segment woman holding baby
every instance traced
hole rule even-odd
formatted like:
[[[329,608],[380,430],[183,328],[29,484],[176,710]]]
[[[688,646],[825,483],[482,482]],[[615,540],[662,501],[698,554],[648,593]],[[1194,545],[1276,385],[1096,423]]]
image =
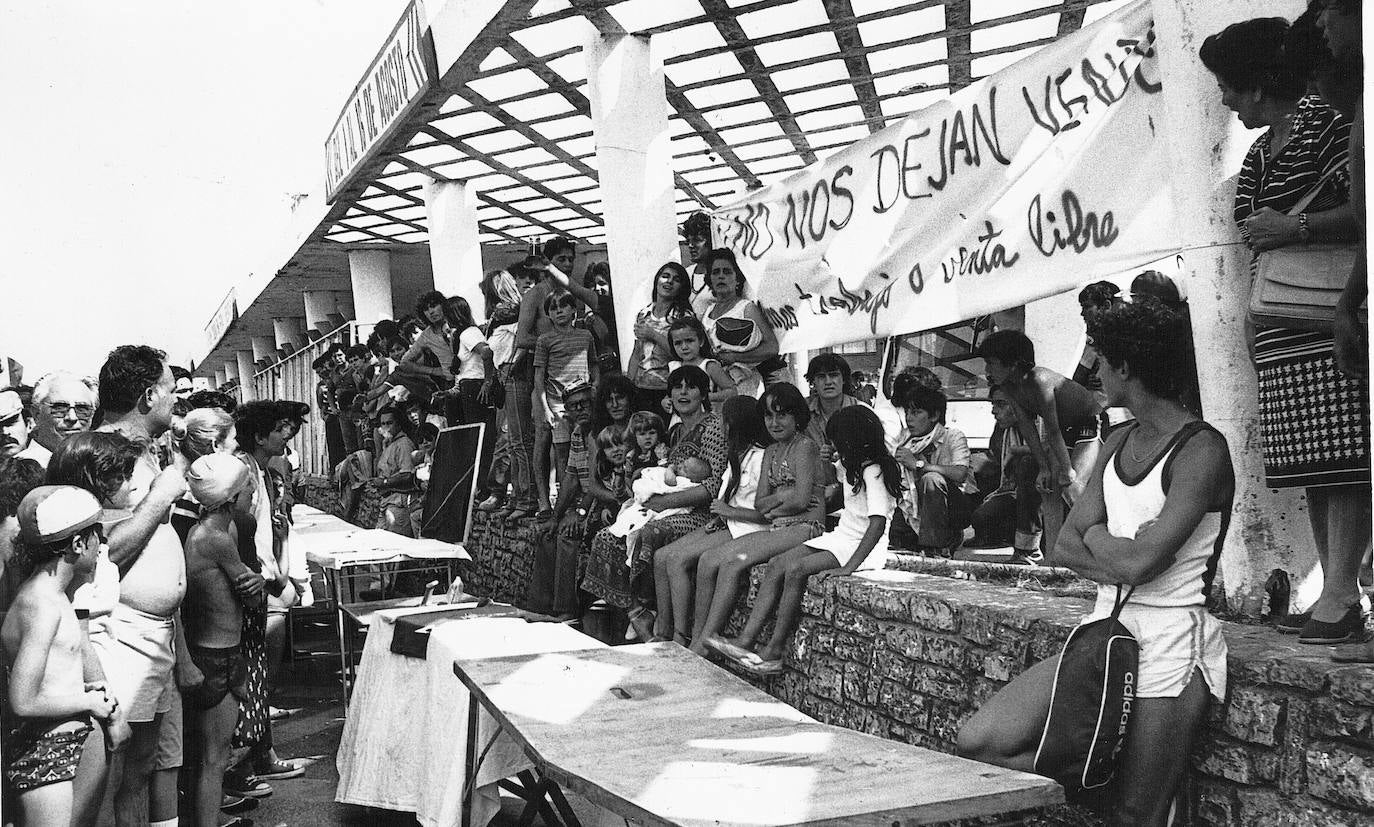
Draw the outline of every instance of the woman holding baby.
[[[726,439],[720,415],[709,408],[710,379],[699,367],[682,366],[668,376],[668,398],[680,421],[669,432],[669,463],[680,468],[691,458],[705,460],[711,471],[699,485],[685,486],[675,492],[650,495],[642,504],[648,511],[674,513],[650,521],[639,530],[637,549],[627,562],[626,539],[605,528],[599,532],[593,541],[581,588],[612,606],[627,610],[633,627],[643,640],[652,635],[653,613],[647,607],[653,604],[652,563],[655,551],[704,525],[711,516],[710,505],[716,496],[727,465]]]

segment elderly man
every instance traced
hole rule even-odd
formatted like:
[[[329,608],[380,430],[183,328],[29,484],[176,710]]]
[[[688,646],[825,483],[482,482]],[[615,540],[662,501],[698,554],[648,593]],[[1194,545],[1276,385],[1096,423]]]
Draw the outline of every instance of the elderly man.
[[[32,438],[40,446],[51,453],[66,437],[89,429],[96,406],[96,389],[81,377],[69,371],[57,371],[42,377],[34,388],[33,397],[34,427]]]

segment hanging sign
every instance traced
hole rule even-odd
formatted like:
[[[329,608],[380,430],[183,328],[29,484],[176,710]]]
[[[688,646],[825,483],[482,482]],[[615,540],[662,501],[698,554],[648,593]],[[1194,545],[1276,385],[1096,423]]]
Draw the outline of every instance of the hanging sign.
[[[413,0],[402,15],[385,44],[345,104],[325,143],[327,199],[332,202],[358,169],[404,122],[435,82],[437,67],[432,38],[428,35],[423,6],[420,0]]]
[[[1168,138],[1149,1],[1141,0],[832,155],[712,213],[713,243],[735,252],[755,300],[776,331],[784,352],[924,330],[1030,302],[1164,257],[1174,249],[1166,144]]]

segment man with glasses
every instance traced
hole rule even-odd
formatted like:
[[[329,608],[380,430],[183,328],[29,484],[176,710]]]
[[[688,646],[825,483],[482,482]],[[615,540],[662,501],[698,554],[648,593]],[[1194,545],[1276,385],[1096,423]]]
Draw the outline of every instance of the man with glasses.
[[[96,389],[83,378],[69,371],[57,371],[44,376],[35,386],[33,394],[34,429],[32,435],[33,442],[50,455],[66,437],[90,429],[96,405]],[[46,467],[47,457],[32,457]]]

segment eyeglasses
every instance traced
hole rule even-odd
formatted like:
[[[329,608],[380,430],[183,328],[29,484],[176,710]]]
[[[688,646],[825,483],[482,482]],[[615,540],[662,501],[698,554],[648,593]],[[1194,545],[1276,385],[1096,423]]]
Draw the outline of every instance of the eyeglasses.
[[[61,418],[65,418],[73,411],[77,414],[78,418],[84,420],[88,420],[92,418],[94,413],[94,406],[87,404],[78,404],[74,406],[66,403],[48,403],[47,407],[49,411],[54,417]]]
[[[591,403],[586,400],[578,400],[574,401],[565,401],[565,410],[584,410],[590,407]]]

